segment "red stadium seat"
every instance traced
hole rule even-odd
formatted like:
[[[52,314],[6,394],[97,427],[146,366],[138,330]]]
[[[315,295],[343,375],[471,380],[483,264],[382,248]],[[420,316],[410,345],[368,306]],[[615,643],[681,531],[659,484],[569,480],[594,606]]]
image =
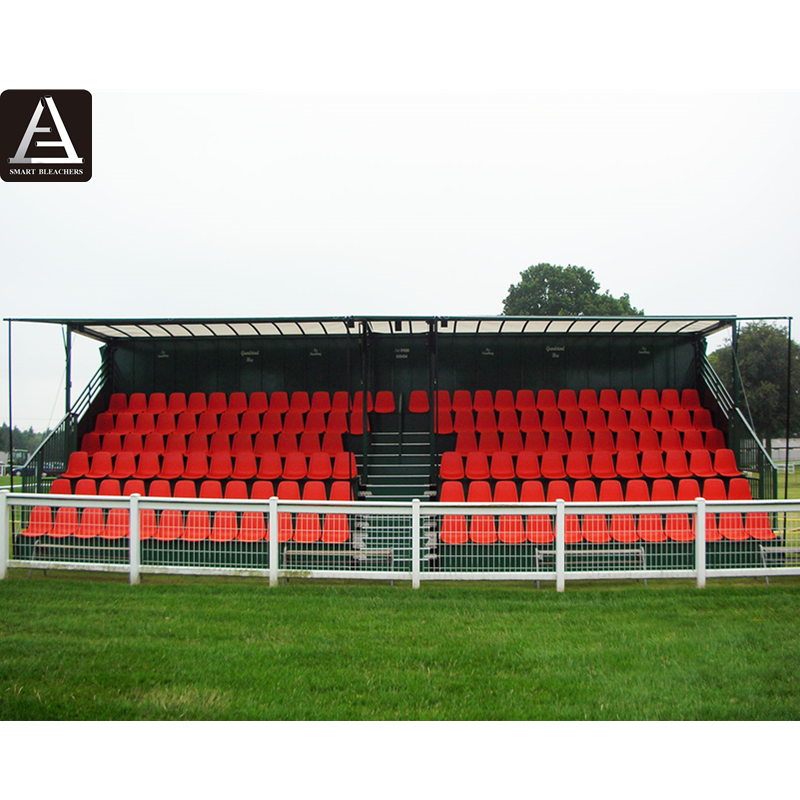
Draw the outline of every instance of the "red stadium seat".
[[[500,389],[495,392],[494,406],[494,410],[499,413],[505,411],[511,411],[516,412],[515,400],[513,392],[507,389]]]
[[[608,430],[600,430],[595,432],[593,438],[593,452],[597,453],[602,451],[614,454],[617,452],[617,447],[615,443],[614,434]]]
[[[299,452],[309,455],[313,453],[321,451],[321,447],[319,434],[306,431],[304,431],[300,436],[298,447]]]
[[[593,443],[591,435],[587,430],[573,432],[570,438],[570,450],[590,454],[593,452]]]
[[[556,409],[547,409],[542,411],[541,424],[542,429],[546,432],[551,432],[565,429],[564,428],[563,421],[561,414],[561,412]]]
[[[156,421],[156,432],[166,436],[175,433],[177,429],[176,419],[173,413],[166,411],[158,414]]]
[[[197,542],[209,539],[211,532],[210,516],[207,511],[194,509],[188,512],[182,538],[185,541]]]
[[[308,414],[306,418],[304,430],[305,433],[318,434],[324,434],[327,429],[327,421],[324,413],[320,411],[315,411],[311,410]]]
[[[125,435],[123,443],[122,450],[133,454],[136,456],[142,453],[144,448],[142,436],[136,432]]]
[[[523,451],[517,455],[516,464],[516,476],[523,480],[535,480],[540,478],[541,474],[538,455],[531,451]]]
[[[408,411],[411,413],[429,413],[430,407],[428,395],[426,391],[422,390],[413,390],[410,394],[408,406]]]
[[[340,412],[348,413],[351,409],[351,405],[349,393],[345,391],[336,391],[332,397],[331,406],[331,412]]]
[[[661,441],[658,432],[652,429],[641,431],[638,437],[638,452],[652,451],[661,452],[662,450]]]
[[[335,455],[333,464],[332,477],[336,480],[350,480],[358,475],[356,463],[355,454],[351,452],[340,452]]]
[[[63,473],[63,477],[71,479],[75,479],[83,477],[89,472],[90,462],[89,453],[82,451],[76,451],[70,454],[68,461],[67,470]]]
[[[565,469],[568,477],[572,479],[581,480],[587,480],[592,477],[587,454],[579,451],[570,451],[567,456]]]
[[[599,408],[591,408],[586,411],[586,418],[585,425],[587,430],[594,432],[604,431],[608,430],[608,425],[605,411]]]
[[[122,442],[121,435],[115,432],[106,433],[102,438],[102,445],[101,450],[111,454],[113,456],[122,451]]]
[[[181,511],[174,509],[167,509],[161,512],[156,529],[152,536],[153,540],[165,542],[174,541],[182,538],[184,531],[183,519]]]
[[[711,430],[714,426],[710,411],[705,408],[698,408],[693,413],[693,427],[704,432]]]
[[[494,400],[491,391],[487,390],[476,390],[473,399],[473,409],[475,412],[486,411],[494,411]]]
[[[557,398],[557,408],[561,411],[565,412],[569,410],[578,410],[578,401],[575,391],[570,389],[563,389],[559,391]]]
[[[114,459],[114,465],[113,469],[109,474],[110,477],[119,480],[124,480],[133,476],[137,468],[135,455],[130,452],[120,452]]]
[[[615,433],[627,430],[630,428],[628,416],[627,412],[620,407],[608,410],[607,426],[609,430]]]
[[[134,429],[134,432],[142,436],[145,436],[155,431],[156,425],[155,415],[148,412],[141,412],[136,418]]]
[[[689,468],[693,476],[700,478],[707,478],[716,477],[717,473],[712,465],[710,452],[706,450],[697,450],[690,453]]]
[[[356,391],[353,397],[352,408],[353,412],[357,411],[359,414],[363,414],[364,408],[364,396],[362,391]],[[373,398],[371,392],[367,392],[366,399],[366,409],[367,413],[371,413],[374,409]]]
[[[610,515],[609,530],[610,538],[616,542],[625,543],[632,543],[639,540],[639,535],[637,530],[634,514],[614,513]],[[620,482],[616,480],[603,480],[600,485],[599,498],[600,502],[609,503],[620,503],[624,501],[623,491]]]
[[[605,514],[584,514],[581,521],[582,536],[585,541],[595,544],[608,543],[611,539]],[[590,480],[577,480],[573,496],[574,502],[596,502],[598,497],[594,482]]]
[[[640,469],[644,477],[652,479],[662,479],[667,477],[667,473],[664,467],[663,455],[660,451],[644,451],[641,455]]]
[[[519,431],[509,431],[504,433],[502,439],[502,450],[510,453],[515,456],[524,450],[524,445],[522,435]]]
[[[694,430],[693,420],[692,419],[691,414],[687,409],[679,408],[672,412],[671,424],[674,429],[681,432],[685,432],[689,430]]]
[[[537,544],[548,544],[553,542],[555,538],[552,519],[549,511],[539,514],[529,514],[525,520],[526,536],[528,541]],[[520,502],[527,503],[545,503],[544,491],[541,482],[529,479],[522,484],[520,495]]]
[[[238,415],[242,415],[248,412],[248,398],[245,392],[239,391],[237,392],[232,392],[228,399],[227,410]]]
[[[526,539],[526,535],[521,514],[500,514],[498,522],[498,541],[508,544],[522,544]],[[519,502],[516,484],[512,481],[502,480],[496,483],[494,490],[494,503],[515,503]]]
[[[110,476],[113,467],[111,454],[101,450],[92,457],[90,463],[90,467],[85,476],[97,480]]]
[[[707,479],[704,483],[702,494],[697,480],[693,478],[688,478],[680,481],[678,486],[677,499],[681,500],[692,501],[701,496],[708,500],[725,500],[725,487],[720,479]],[[706,513],[706,541],[710,542],[722,540],[722,536],[719,530],[715,513]]]
[[[278,542],[286,542],[292,540],[294,533],[294,528],[292,522],[292,514],[281,511],[278,516]],[[279,499],[292,501],[301,499],[300,490],[298,482],[289,480],[283,480],[278,484],[277,491],[277,495]]]
[[[213,392],[208,396],[207,411],[208,411],[217,415],[221,415],[229,411],[229,407],[227,397],[224,392]],[[242,411],[235,411],[234,414],[238,415]]]
[[[475,432],[475,424],[473,412],[465,410],[460,410],[455,412],[453,424],[453,429],[455,433],[470,433]]]
[[[191,414],[197,415],[201,414],[207,410],[207,398],[205,392],[191,392],[187,401],[186,411]]]
[[[667,430],[662,433],[661,440],[661,450],[667,453],[670,451],[677,451],[684,452],[683,441],[682,443],[681,434],[676,430]]]
[[[298,481],[305,479],[307,475],[307,460],[305,454],[298,452],[294,452],[286,455],[282,475],[285,480]]]
[[[233,466],[232,460],[229,452],[216,452],[211,454],[208,471],[208,478],[216,480],[226,480],[231,477]]]
[[[648,413],[644,408],[631,410],[628,422],[628,426],[632,431],[640,432],[651,427],[650,420]]]
[[[391,391],[381,390],[376,393],[374,410],[376,414],[390,414],[395,412],[396,410],[394,395]]]
[[[90,456],[92,455],[101,449],[101,443],[100,434],[93,431],[83,435],[81,439],[81,450]]]
[[[283,431],[277,436],[276,450],[281,456],[285,456],[291,452],[298,452],[297,434]]]
[[[677,479],[686,479],[690,478],[692,474],[689,469],[685,452],[682,450],[671,450],[666,453],[665,458],[665,469],[668,476]]]
[[[701,405],[698,391],[696,389],[688,388],[682,391],[681,396],[681,406],[688,410],[693,411],[701,407]]]
[[[504,409],[498,412],[497,429],[500,433],[516,432],[520,432],[519,422],[516,411],[512,409]]]
[[[240,428],[238,415],[234,412],[228,411],[224,411],[218,419],[217,430],[221,433],[229,435],[233,435],[239,432]]]
[[[619,407],[619,398],[616,390],[612,389],[601,389],[598,400],[598,404],[601,409],[607,412]]]
[[[579,394],[578,401],[578,408],[586,412],[599,409],[599,405],[597,393],[594,389],[582,389]]]
[[[116,416],[114,428],[114,432],[122,436],[123,436],[134,431],[135,427],[135,423],[133,415],[128,412],[122,412]]]
[[[325,414],[329,413],[331,410],[331,397],[329,391],[316,391],[312,394],[311,401],[310,412]]]
[[[489,431],[480,433],[478,450],[489,455],[500,450],[500,441],[499,434],[495,431]]]
[[[466,516],[460,515],[444,514],[441,520],[440,538],[443,543],[460,545],[468,542],[468,534]],[[465,501],[463,486],[460,482],[444,482],[441,487],[440,502],[447,503],[461,503]]]
[[[513,460],[511,454],[501,451],[495,451],[490,458],[490,477],[497,480],[512,480],[515,476],[515,469]]]
[[[254,453],[253,439],[251,434],[240,431],[240,432],[234,435],[231,445],[230,450],[232,457],[235,457],[244,453]]]
[[[109,400],[108,413],[115,415],[121,413],[127,412],[127,396],[123,393],[113,393]]]
[[[488,459],[485,453],[478,451],[474,451],[467,454],[465,465],[465,475],[468,480],[486,480],[490,477],[490,473]]]
[[[283,470],[281,456],[275,451],[267,451],[261,457],[259,461],[259,469],[257,475],[258,479],[262,480],[271,481],[276,480],[281,477]]]
[[[465,456],[470,452],[478,450],[477,439],[474,432],[462,432],[457,435],[455,447],[455,451]]]
[[[684,513],[666,513],[665,532],[668,538],[677,542],[688,542],[694,540],[694,531],[688,514]],[[670,479],[654,480],[651,497],[654,502],[667,502],[676,500],[674,485]]]
[[[714,455],[713,469],[720,475],[724,477],[734,478],[741,477],[741,472],[737,466],[734,452],[729,449],[718,449]]]
[[[560,499],[566,502],[572,502],[571,493],[569,483],[564,480],[554,480],[549,483],[547,490],[547,502],[551,503]],[[567,514],[565,518],[565,544],[576,544],[581,541],[582,536],[581,532],[579,519],[576,514]]]
[[[541,455],[546,451],[547,447],[546,439],[543,431],[538,430],[527,433],[525,437],[525,450],[531,452]]]
[[[619,395],[619,407],[627,412],[641,408],[640,403],[639,396],[636,390],[630,389],[623,389]]]
[[[318,541],[322,535],[322,527],[319,513],[311,512],[303,512],[297,514],[296,522],[293,537],[293,541],[301,543],[310,543]],[[303,488],[303,499],[310,502],[327,501],[325,486],[321,481],[307,481]]]
[[[642,409],[652,412],[652,411],[660,408],[661,406],[660,398],[656,389],[643,389],[640,394],[639,400],[639,404]]]
[[[281,414],[288,412],[290,406],[289,401],[289,396],[287,392],[280,390],[271,393],[269,399],[269,411]]]
[[[452,413],[450,409],[442,409],[440,408],[436,414],[435,423],[435,432],[442,435],[448,435],[454,432]]]
[[[695,429],[691,429],[683,433],[682,446],[685,452],[689,452],[697,450],[707,449],[703,437],[703,433]]]
[[[230,475],[231,479],[245,481],[255,478],[258,472],[258,467],[256,458],[253,452],[242,452],[234,457],[234,465]]]
[[[497,433],[497,420],[493,409],[483,409],[476,412],[474,429],[478,433],[492,432]],[[455,430],[459,432],[456,422]]]
[[[85,508],[80,515],[80,523],[78,528],[74,534],[76,538],[84,540],[100,538],[104,532],[105,526],[104,512],[102,508]]]
[[[658,543],[666,541],[666,537],[661,514],[639,514],[637,521],[637,534],[640,539],[647,542]],[[625,501],[630,503],[650,502],[650,494],[646,480],[636,479],[627,482]]]
[[[461,480],[465,477],[464,470],[463,458],[460,453],[453,451],[445,451],[442,455],[439,474],[442,479],[448,481],[457,481]]]
[[[557,401],[555,393],[553,390],[543,389],[537,393],[536,400],[536,408],[541,412],[548,410],[558,410]]]
[[[611,452],[601,450],[593,453],[591,460],[591,473],[593,477],[603,480],[611,480],[617,478],[617,472],[614,463],[613,456]]]
[[[564,415],[563,427],[566,431],[571,432],[582,431],[586,430],[586,426],[583,412],[576,408],[565,410]]]
[[[457,390],[453,392],[451,406],[451,410],[455,413],[459,411],[467,411],[472,412],[473,408],[472,397],[471,393],[467,390]]]
[[[497,542],[497,532],[494,515],[473,514],[470,519],[469,539],[476,544],[491,544]],[[466,502],[483,504],[492,502],[491,488],[487,481],[479,480],[470,482]]]
[[[147,411],[155,416],[167,411],[167,401],[166,394],[162,392],[157,392],[149,394],[147,405]]]
[[[536,408],[535,399],[533,391],[529,389],[522,389],[517,391],[515,402],[515,409],[521,413],[530,410],[535,410]]]
[[[541,456],[540,466],[542,477],[549,480],[559,480],[566,478],[566,473],[564,467],[563,454],[548,450]]]
[[[705,432],[705,449],[711,452],[715,452],[726,447],[725,437],[722,431],[716,429],[712,429]]]
[[[332,476],[332,462],[330,453],[321,452],[315,452],[309,455],[307,477],[311,480],[329,480]]]
[[[570,451],[570,444],[567,432],[563,430],[557,430],[549,433],[547,437],[547,449],[551,451],[560,453],[561,455],[566,456]]]
[[[44,536],[49,536],[53,529],[53,509],[46,506],[40,506],[31,510],[31,518],[27,528],[21,532],[26,539],[40,539]]]
[[[176,423],[176,431],[185,435],[189,435],[197,431],[197,419],[195,415],[187,411],[186,411],[178,415]]]
[[[628,480],[642,478],[642,472],[639,466],[639,462],[637,453],[629,450],[622,450],[618,452],[616,459],[616,472],[619,477]]]
[[[541,420],[539,412],[535,409],[526,409],[521,412],[519,423],[519,425],[521,432],[526,433],[542,430]]]
[[[661,408],[671,412],[681,408],[681,403],[680,396],[677,390],[673,388],[667,388],[662,390],[661,394],[660,403]]]

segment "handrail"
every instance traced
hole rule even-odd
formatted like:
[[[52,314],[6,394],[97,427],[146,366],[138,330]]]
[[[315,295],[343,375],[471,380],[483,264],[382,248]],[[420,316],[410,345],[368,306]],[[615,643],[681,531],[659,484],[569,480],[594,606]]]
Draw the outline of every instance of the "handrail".
[[[96,398],[105,388],[110,372],[109,364],[104,362],[95,373],[77,399],[69,412],[31,454],[22,469],[22,492],[38,492],[42,490],[41,482],[43,477],[62,472],[66,469],[69,454],[75,450],[77,445],[77,423],[88,410]]]

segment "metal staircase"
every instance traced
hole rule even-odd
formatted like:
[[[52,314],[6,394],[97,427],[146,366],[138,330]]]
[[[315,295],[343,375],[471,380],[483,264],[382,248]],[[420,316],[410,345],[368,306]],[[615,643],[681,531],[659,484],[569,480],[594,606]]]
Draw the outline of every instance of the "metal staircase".
[[[428,432],[389,431],[372,433],[367,458],[367,482],[364,488],[364,499],[373,501],[425,499],[430,484],[430,436]]]

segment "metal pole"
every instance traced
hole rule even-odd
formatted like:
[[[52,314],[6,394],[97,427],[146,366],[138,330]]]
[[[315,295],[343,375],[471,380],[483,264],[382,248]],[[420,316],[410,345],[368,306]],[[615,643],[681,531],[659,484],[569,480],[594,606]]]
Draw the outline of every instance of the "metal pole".
[[[1,490],[0,495],[0,580],[6,579],[7,575],[9,552],[9,538],[8,501],[9,493]]]
[[[697,508],[695,512],[696,565],[697,581],[697,588],[705,588],[706,584],[706,502],[703,497],[696,498]]]
[[[412,501],[412,589],[420,589],[420,503],[419,499],[415,498]]]
[[[791,402],[792,394],[791,389],[792,345],[792,317],[788,317],[787,344],[787,389],[786,412],[786,425],[785,434],[786,438],[785,463],[784,500],[788,499],[789,454],[789,441],[791,426]]]
[[[14,451],[13,442],[13,412],[12,389],[12,327],[11,320],[8,320],[8,385],[9,431],[9,488],[12,493],[14,490],[14,470],[13,455]]]
[[[733,387],[732,385],[734,409],[739,408],[739,390],[737,350],[738,346],[738,322],[735,322],[732,329],[731,360],[731,364]],[[729,419],[730,430],[729,431],[729,445],[736,455],[737,461],[741,460],[737,435],[736,414],[732,413]]]
[[[72,332],[70,326],[65,326],[64,333],[65,359],[66,363],[65,388],[65,416],[69,414],[71,409],[72,364]]]
[[[556,584],[557,592],[565,592],[565,501],[561,499],[556,499]]]
[[[269,529],[268,534],[269,556],[269,582],[271,587],[278,586],[278,580],[279,543],[278,540],[279,533],[278,514],[278,501],[276,496],[272,496],[269,501]]]
[[[140,583],[140,517],[139,506],[140,494],[132,494],[130,498],[129,521],[129,581],[130,585],[135,585]]]

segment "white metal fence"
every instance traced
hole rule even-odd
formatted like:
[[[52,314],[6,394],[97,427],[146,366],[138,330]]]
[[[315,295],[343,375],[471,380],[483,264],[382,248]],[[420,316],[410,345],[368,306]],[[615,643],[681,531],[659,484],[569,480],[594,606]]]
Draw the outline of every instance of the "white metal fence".
[[[494,504],[419,502],[309,502],[277,500],[222,500],[23,494],[0,492],[0,578],[6,577],[8,568],[46,569],[51,568],[126,572],[134,584],[146,573],[249,575],[268,577],[272,586],[290,577],[410,580],[416,589],[423,580],[512,580],[553,581],[561,592],[568,580],[689,578],[702,588],[709,577],[800,575],[800,501],[705,501],[657,503],[580,503]]]

